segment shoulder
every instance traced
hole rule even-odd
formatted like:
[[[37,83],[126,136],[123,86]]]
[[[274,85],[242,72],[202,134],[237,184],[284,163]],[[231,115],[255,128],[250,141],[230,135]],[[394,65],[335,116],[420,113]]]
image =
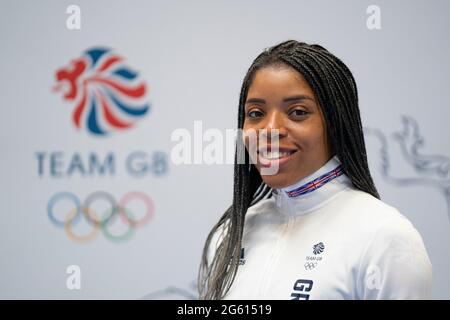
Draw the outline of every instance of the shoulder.
[[[361,239],[365,239],[366,246],[370,248],[375,249],[380,246],[399,250],[407,248],[420,250],[424,249],[422,237],[416,228],[408,218],[396,208],[380,200],[365,192],[357,190],[350,190],[341,201],[341,205],[346,208],[339,218],[346,219],[348,224],[365,235],[361,235]]]
[[[409,219],[394,207],[362,191],[357,191],[348,196],[348,200],[355,209],[348,215],[354,223],[354,227],[359,229],[359,238],[363,249],[360,255],[359,264],[359,286],[362,297],[369,299],[400,299],[427,298],[431,297],[432,273],[432,266],[422,238],[419,232]]]
[[[359,267],[359,286],[361,294],[359,296],[368,299],[430,299],[432,294],[432,265],[427,253],[423,240],[416,228],[407,220],[403,220],[392,220],[379,227],[370,242],[368,242],[360,260]]]
[[[418,233],[408,218],[395,207],[365,192],[355,189],[350,189],[342,193],[335,207],[335,211],[341,212],[337,218],[345,220],[348,225],[353,226],[364,232],[368,236],[372,237],[376,234],[388,237],[397,234],[409,235]]]

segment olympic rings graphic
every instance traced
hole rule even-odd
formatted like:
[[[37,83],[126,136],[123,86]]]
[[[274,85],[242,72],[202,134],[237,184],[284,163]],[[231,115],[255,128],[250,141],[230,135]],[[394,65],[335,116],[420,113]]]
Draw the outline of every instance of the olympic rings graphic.
[[[121,242],[129,240],[135,234],[135,229],[143,226],[149,222],[154,214],[154,205],[152,199],[144,193],[136,191],[127,193],[117,202],[111,194],[103,191],[96,191],[89,195],[82,204],[80,200],[76,195],[70,192],[59,192],[53,195],[49,200],[47,206],[47,213],[50,220],[55,226],[64,229],[69,239],[79,243],[84,243],[89,242],[96,238],[100,230],[106,238],[114,242]],[[67,200],[73,204],[73,208],[67,212],[63,220],[55,218],[55,205],[65,200]],[[135,216],[126,206],[132,201],[140,201],[145,205],[146,209],[144,216],[137,220]],[[92,228],[87,234],[81,235],[75,233],[73,227],[84,218]],[[116,222],[119,218],[126,226],[126,231],[121,234],[113,234],[110,230],[110,226]],[[94,203],[100,201],[106,201],[109,208],[100,214],[92,209]]]
[[[306,270],[310,270],[314,269],[317,265],[317,262],[306,262],[304,265],[304,266]]]

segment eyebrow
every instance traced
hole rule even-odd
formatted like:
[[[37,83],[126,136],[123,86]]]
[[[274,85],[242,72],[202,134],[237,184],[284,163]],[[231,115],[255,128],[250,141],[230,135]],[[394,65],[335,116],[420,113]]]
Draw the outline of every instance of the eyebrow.
[[[314,102],[314,99],[309,96],[305,95],[297,95],[295,96],[287,97],[283,99],[283,102],[302,101],[306,100],[310,100]],[[264,104],[267,102],[263,99],[259,98],[249,98],[245,103],[245,104],[254,103],[260,103]]]

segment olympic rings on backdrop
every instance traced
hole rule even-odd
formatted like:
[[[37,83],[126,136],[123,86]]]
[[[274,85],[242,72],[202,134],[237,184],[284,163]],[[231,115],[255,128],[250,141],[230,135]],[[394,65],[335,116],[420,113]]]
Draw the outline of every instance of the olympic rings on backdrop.
[[[54,207],[56,201],[61,199],[63,198],[67,198],[70,200],[72,200],[75,206],[75,212],[73,212],[73,210],[69,213],[70,215],[66,218],[73,220],[74,222],[80,219],[81,204],[80,200],[73,194],[69,192],[60,192],[52,197],[48,202],[47,207],[48,216],[51,222],[55,224],[56,226],[60,227],[64,227],[64,221],[60,221],[56,219],[56,218],[53,214],[53,205]]]
[[[124,221],[131,222],[134,226],[139,227],[146,224],[150,219],[154,211],[154,207],[153,203],[149,197],[143,193],[138,193],[134,192],[136,193],[128,193],[124,195],[119,203],[119,208],[123,208],[120,210],[124,210],[126,211],[125,215],[120,216],[126,220]],[[132,200],[133,200],[133,197],[139,198],[140,200],[146,204],[148,211],[152,213],[151,214],[147,214],[139,221],[134,220],[134,217],[130,217],[128,213],[125,209],[127,204]]]
[[[84,243],[91,241],[96,238],[100,230],[107,239],[116,242],[121,242],[129,239],[133,236],[135,229],[143,226],[149,222],[154,213],[154,205],[152,199],[144,193],[135,191],[127,193],[117,202],[111,194],[103,191],[98,191],[89,195],[82,204],[77,196],[69,192],[61,192],[57,193],[50,198],[47,205],[47,213],[51,222],[56,226],[64,229],[68,237],[75,242]],[[73,204],[73,209],[69,210],[63,220],[58,220],[54,213],[54,209],[55,205],[64,200],[68,200]],[[126,207],[133,199],[145,203],[146,211],[142,218],[136,219],[135,215]],[[92,228],[91,231],[84,235],[76,235],[72,228],[83,218],[86,220]],[[110,227],[120,216],[120,220],[127,226],[126,231],[118,235],[114,234],[110,231]],[[108,208],[100,214],[92,209],[92,204],[100,200],[108,202]]]
[[[71,218],[67,219],[64,225],[64,229],[66,232],[69,238],[70,239],[76,242],[83,243],[85,243],[95,239],[100,229],[97,227],[93,226],[91,231],[86,235],[83,236],[75,234],[72,229],[72,221]],[[68,216],[72,218],[72,213]],[[83,208],[83,213],[85,210],[85,208]]]

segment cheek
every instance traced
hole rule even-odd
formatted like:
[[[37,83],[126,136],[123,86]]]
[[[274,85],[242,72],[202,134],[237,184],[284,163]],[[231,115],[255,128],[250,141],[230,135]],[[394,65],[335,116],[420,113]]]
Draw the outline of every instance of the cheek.
[[[244,124],[242,131],[242,140],[245,146],[248,148],[249,142],[249,137],[248,132],[249,134],[249,130],[248,125],[247,127],[245,123]]]
[[[325,134],[323,130],[314,130],[311,134],[308,140],[308,146],[309,150],[314,150],[316,154],[316,156],[319,156],[327,150],[326,143],[326,139]]]
[[[302,149],[309,150],[321,148],[326,144],[325,133],[322,126],[315,124],[310,125],[312,126],[302,127],[295,130],[295,138],[294,136],[295,141]]]
[[[247,148],[248,148],[250,144],[256,146],[257,146],[258,132],[257,128],[255,126],[247,124],[245,121],[243,126],[242,133],[242,140]]]

